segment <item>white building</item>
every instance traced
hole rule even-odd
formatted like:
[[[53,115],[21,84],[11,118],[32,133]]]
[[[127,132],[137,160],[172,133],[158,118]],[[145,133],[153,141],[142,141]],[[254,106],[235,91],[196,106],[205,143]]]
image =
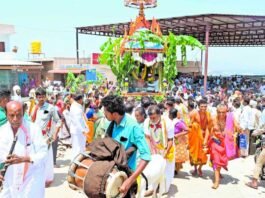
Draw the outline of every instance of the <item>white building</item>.
[[[13,25],[0,24],[0,52],[9,52],[11,51],[10,46],[10,35],[14,34],[15,33],[15,29]]]
[[[0,24],[0,89],[7,89],[11,90],[14,85],[18,85],[21,87],[23,95],[27,95],[29,89],[40,84],[41,80],[41,69],[43,68],[41,64],[37,63],[28,62],[17,60],[16,56],[16,52],[17,48],[15,46],[11,46],[10,41],[10,37],[15,33],[15,29],[13,25]]]

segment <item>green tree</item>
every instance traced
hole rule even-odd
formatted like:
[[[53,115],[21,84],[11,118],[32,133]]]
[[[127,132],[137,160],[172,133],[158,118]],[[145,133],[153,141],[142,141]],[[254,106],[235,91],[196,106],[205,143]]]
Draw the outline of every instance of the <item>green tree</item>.
[[[103,83],[104,79],[104,77],[100,72],[96,71],[96,75],[97,79],[96,81],[86,80],[84,74],[80,74],[76,76],[71,72],[68,72],[66,82],[66,87],[70,88],[70,92],[73,93],[82,92],[82,90],[86,90],[92,86],[93,84],[97,85],[101,85]]]

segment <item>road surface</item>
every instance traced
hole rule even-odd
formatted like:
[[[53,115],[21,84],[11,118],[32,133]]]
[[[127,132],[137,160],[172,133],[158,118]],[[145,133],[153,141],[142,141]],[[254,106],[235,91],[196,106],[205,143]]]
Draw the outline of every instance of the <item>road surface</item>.
[[[215,190],[211,188],[212,185],[213,173],[212,169],[208,165],[203,168],[203,172],[204,176],[202,178],[198,177],[193,177],[190,172],[192,168],[189,163],[185,163],[183,169],[175,176],[174,181],[170,188],[170,191],[168,195],[163,196],[163,198],[169,197],[182,198],[252,198],[265,198],[265,182],[262,182],[258,190],[255,190],[245,186],[245,184],[249,179],[251,177],[254,166],[253,155],[244,159],[240,158],[229,162],[228,171],[223,170],[222,172],[223,178],[220,185],[218,189]],[[46,192],[45,197],[50,198],[83,198],[87,196],[79,192],[73,190],[69,188],[66,180],[68,169],[70,162],[70,150],[68,149],[65,151],[59,151],[59,157],[57,163],[60,167],[55,169],[55,180],[51,187],[46,188]]]

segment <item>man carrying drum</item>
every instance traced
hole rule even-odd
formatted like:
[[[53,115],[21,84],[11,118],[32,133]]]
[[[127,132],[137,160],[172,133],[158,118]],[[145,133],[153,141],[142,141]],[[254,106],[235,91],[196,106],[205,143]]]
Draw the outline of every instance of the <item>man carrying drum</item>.
[[[133,118],[125,114],[124,107],[124,102],[122,97],[110,95],[102,99],[102,104],[104,108],[104,113],[106,117],[109,121],[114,121],[114,123],[111,137],[122,144],[126,150],[134,145],[138,149],[139,153],[140,161],[136,168],[136,152],[134,152],[128,160],[128,164],[129,168],[133,170],[133,174],[125,180],[119,189],[123,197],[125,197],[128,191],[133,184],[137,178],[143,171],[151,159],[150,151],[145,138],[144,133],[142,129]]]

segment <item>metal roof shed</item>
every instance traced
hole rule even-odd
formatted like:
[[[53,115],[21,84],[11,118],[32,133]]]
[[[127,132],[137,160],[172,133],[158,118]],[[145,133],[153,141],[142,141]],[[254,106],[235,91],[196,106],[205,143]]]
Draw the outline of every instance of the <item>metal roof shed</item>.
[[[204,84],[204,89],[206,89],[208,66],[208,47],[242,47],[265,46],[265,16],[243,15],[219,14],[204,14],[200,15],[186,16],[156,19],[160,25],[162,33],[166,36],[170,31],[176,35],[189,35],[196,38],[206,46],[205,55]],[[129,29],[130,22],[123,22],[125,23],[120,23],[101,25],[78,27],[76,27],[76,40],[77,60],[79,59],[78,34],[84,34],[114,37],[123,37],[125,29]]]

